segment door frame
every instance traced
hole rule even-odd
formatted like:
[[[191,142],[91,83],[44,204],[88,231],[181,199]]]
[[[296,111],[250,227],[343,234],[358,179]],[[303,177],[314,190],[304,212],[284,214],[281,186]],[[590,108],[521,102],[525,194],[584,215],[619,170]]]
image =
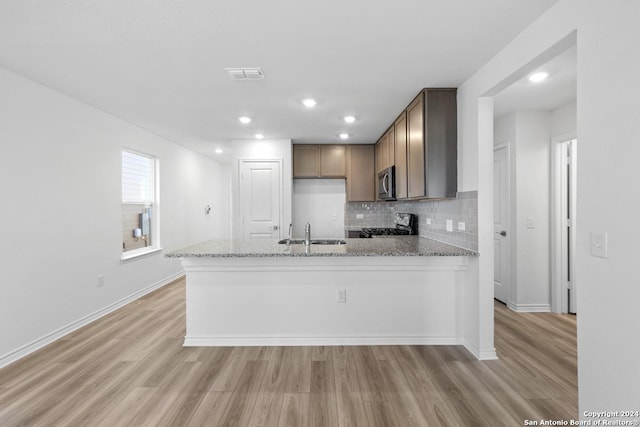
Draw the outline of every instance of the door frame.
[[[284,203],[284,188],[283,169],[284,159],[280,158],[255,159],[253,158],[245,159],[247,158],[242,158],[238,160],[238,207],[240,216],[242,216],[244,206],[243,205],[243,190],[242,179],[243,167],[245,164],[258,163],[277,163],[279,166],[279,189],[280,193],[278,223],[278,239],[282,239],[283,227]],[[239,238],[244,239],[244,232],[245,222],[241,217],[239,231],[240,231]]]
[[[566,255],[563,238],[564,234],[563,208],[562,199],[566,195],[563,188],[565,170],[562,143],[578,139],[575,132],[565,134],[553,137],[551,141],[552,165],[551,222],[551,311],[557,313],[567,313],[569,301],[563,278],[563,260]],[[573,213],[571,217],[572,227],[571,243],[574,250],[571,256],[572,262],[570,275],[572,279],[572,296],[575,302],[577,292],[577,284],[575,270],[575,253],[576,195],[576,182],[573,186],[574,192],[572,199]],[[574,155],[572,177],[576,177],[576,160]],[[575,303],[571,306],[577,309]]]
[[[514,283],[515,271],[513,263],[512,244],[515,244],[514,240],[516,237],[512,229],[514,211],[511,203],[512,199],[511,194],[512,183],[511,168],[511,142],[507,140],[493,146],[493,157],[498,149],[506,149],[506,195],[507,193],[506,202],[508,208],[507,223],[505,227],[507,234],[507,239],[505,239],[506,255],[506,276],[508,281],[507,292],[507,300],[506,305],[513,310]],[[494,250],[494,260],[497,255]],[[495,201],[496,196],[495,193],[493,196]]]

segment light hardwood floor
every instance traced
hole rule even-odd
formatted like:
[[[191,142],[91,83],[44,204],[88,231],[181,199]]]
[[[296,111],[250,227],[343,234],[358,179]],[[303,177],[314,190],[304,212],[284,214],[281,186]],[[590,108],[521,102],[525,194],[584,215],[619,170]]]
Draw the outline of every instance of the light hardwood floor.
[[[0,370],[0,426],[328,426],[430,426],[449,425],[472,426],[523,426],[525,419],[566,420],[577,418],[576,325],[575,316],[547,314],[515,314],[497,302],[495,309],[495,342],[500,360],[479,362],[461,346],[291,347],[182,348],[182,340],[185,332],[184,281],[179,280],[81,329],[19,361]]]

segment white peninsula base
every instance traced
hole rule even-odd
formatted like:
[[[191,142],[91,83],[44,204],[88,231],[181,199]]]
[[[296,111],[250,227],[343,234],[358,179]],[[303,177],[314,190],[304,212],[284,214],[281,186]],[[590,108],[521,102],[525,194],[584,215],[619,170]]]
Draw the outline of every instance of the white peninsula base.
[[[187,275],[186,296],[186,329],[185,346],[254,346],[321,345],[464,344],[464,288],[469,260],[467,256],[396,256],[328,257],[186,257],[181,259]]]

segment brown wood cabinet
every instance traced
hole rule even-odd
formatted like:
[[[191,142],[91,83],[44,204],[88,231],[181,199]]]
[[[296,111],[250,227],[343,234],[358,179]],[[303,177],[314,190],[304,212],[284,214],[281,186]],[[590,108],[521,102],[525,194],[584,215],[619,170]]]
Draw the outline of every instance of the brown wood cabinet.
[[[363,202],[375,200],[375,178],[374,145],[349,145],[347,148],[347,176],[346,183],[347,201],[352,202],[358,201]]]
[[[456,89],[425,89],[424,93],[425,103],[425,194],[427,198],[457,198],[457,98]]]
[[[345,145],[319,145],[320,155],[320,176],[325,177],[338,177],[336,178],[346,177],[346,154],[347,150]]]
[[[319,173],[319,150],[317,145],[296,145],[293,145],[293,178],[317,177]]]
[[[394,150],[395,174],[395,183],[396,197],[399,199],[405,199],[408,197],[407,174],[407,129],[406,110],[397,119],[394,124],[395,139]]]
[[[419,198],[425,196],[424,170],[424,110],[423,91],[411,102],[406,111],[407,119],[407,184],[408,198]]]
[[[391,126],[378,141],[375,146],[376,168],[377,173],[394,165],[395,152],[395,131],[393,126]]]
[[[293,144],[293,178],[346,178],[346,146],[342,145],[321,145]]]
[[[410,104],[402,115],[395,121],[395,145],[396,191],[398,199],[443,198],[455,198],[457,194],[457,120],[456,89],[424,89]],[[403,164],[403,151],[406,152],[406,170]],[[403,180],[406,175],[406,194]]]

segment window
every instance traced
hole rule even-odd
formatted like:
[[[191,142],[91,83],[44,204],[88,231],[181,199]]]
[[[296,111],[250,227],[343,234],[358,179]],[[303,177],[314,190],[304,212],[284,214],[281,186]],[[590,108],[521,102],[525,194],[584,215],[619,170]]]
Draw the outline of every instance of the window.
[[[123,260],[159,250],[158,243],[156,187],[155,181],[156,173],[156,159],[149,155],[123,150],[122,155],[122,242]]]

